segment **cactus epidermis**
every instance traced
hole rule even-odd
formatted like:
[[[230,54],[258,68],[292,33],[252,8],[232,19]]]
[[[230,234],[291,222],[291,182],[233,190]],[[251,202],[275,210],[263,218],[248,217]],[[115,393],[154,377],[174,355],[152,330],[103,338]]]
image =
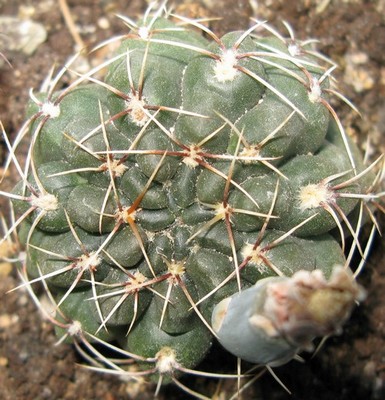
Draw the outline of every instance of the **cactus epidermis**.
[[[19,218],[7,235],[17,227],[27,252],[23,284],[33,293],[30,285],[41,281],[55,304],[57,334],[83,345],[83,352],[95,357],[93,368],[121,375],[150,375],[160,382],[177,381],[177,372],[188,372],[199,364],[216,338],[232,353],[250,362],[272,366],[290,360],[300,349],[309,348],[314,337],[338,332],[361,293],[348,269],[352,253],[345,259],[345,236],[353,237],[353,247],[364,257],[365,247],[358,239],[365,209],[372,215],[372,201],[382,196],[378,188],[381,177],[374,172],[381,159],[366,167],[356,145],[348,138],[328,100],[335,92],[330,65],[308,45],[287,40],[261,22],[247,31],[231,32],[220,38],[199,22],[180,17],[163,17],[160,12],[148,14],[122,39],[117,54],[58,92],[52,84],[47,93],[31,94],[28,119],[11,150],[11,159],[22,177],[10,197]],[[25,171],[14,156],[19,144],[29,131],[31,144]],[[99,354],[93,343],[102,343],[122,358],[122,363]],[[126,358],[136,360],[141,368],[135,372],[123,368]],[[95,75],[106,68],[104,79]],[[209,39],[196,31],[199,27]],[[330,313],[324,316],[322,306]]]

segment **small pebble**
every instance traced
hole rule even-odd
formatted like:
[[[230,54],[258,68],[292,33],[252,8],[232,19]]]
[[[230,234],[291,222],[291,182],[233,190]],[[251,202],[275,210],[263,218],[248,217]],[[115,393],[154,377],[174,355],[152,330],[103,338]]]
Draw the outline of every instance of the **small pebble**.
[[[17,315],[2,314],[1,316],[0,314],[0,329],[6,329],[17,323],[18,319],[19,319]]]
[[[47,36],[46,30],[42,24],[33,21],[29,19],[22,19],[17,17],[4,15],[0,17],[0,32],[4,33],[0,37],[0,47],[4,52],[9,51],[19,51],[25,54],[30,55],[34,53],[38,46],[46,40]]]
[[[0,367],[6,367],[8,364],[8,359],[5,357],[0,357]]]

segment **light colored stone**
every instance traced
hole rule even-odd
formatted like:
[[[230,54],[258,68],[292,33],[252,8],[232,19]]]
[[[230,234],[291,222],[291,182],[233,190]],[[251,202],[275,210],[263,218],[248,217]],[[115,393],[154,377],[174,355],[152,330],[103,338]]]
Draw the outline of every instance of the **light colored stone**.
[[[42,24],[33,21],[29,19],[22,19],[17,17],[4,15],[0,17],[0,31],[4,34],[0,36],[0,48],[4,51],[19,51],[29,55],[33,54],[37,47],[46,40],[47,36],[46,30]]]

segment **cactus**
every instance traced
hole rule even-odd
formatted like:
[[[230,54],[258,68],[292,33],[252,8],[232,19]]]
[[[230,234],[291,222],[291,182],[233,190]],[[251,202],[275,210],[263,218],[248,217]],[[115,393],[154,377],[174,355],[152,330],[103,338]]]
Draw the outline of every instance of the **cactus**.
[[[289,39],[259,20],[249,30],[228,33],[219,38],[199,21],[171,15],[162,6],[158,11],[149,10],[138,23],[122,17],[131,32],[121,37],[117,54],[85,74],[79,74],[67,88],[55,90],[74,58],[49,82],[45,92],[31,94],[27,120],[10,149],[9,167],[13,163],[21,178],[12,193],[0,192],[11,199],[16,216],[3,241],[16,231],[26,252],[20,275],[35,302],[53,322],[60,340],[74,343],[92,369],[135,379],[145,376],[161,385],[172,381],[199,398],[208,398],[184,387],[178,377],[184,373],[223,377],[195,370],[208,353],[214,341],[218,340],[228,352],[247,363],[260,364],[269,369],[293,359],[301,350],[310,350],[314,338],[339,333],[357,301],[363,299],[363,292],[354,279],[364,263],[370,244],[359,239],[362,225],[370,220],[376,231],[375,207],[381,208],[383,171],[382,155],[368,166],[355,143],[347,136],[329,98],[337,93],[332,75],[335,65],[313,50],[312,42],[295,41],[289,26]],[[41,283],[56,311],[54,316],[45,311],[32,287]],[[31,140],[25,169],[16,156],[19,144],[26,139]],[[354,254],[361,259],[355,274],[350,270]],[[101,352],[100,343],[108,350],[108,355]]]

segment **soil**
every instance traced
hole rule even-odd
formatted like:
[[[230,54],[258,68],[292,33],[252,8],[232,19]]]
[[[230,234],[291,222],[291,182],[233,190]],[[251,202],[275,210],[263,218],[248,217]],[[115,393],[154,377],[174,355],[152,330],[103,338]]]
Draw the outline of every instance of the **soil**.
[[[282,20],[288,21],[300,40],[309,37],[321,39],[318,48],[341,66],[335,73],[339,81],[339,89],[360,109],[361,117],[345,106],[336,105],[347,131],[364,146],[369,135],[372,141],[371,152],[380,154],[385,152],[385,1],[343,0],[268,0],[264,1],[228,0],[208,1],[185,0],[174,2],[177,12],[196,17],[205,16],[223,17],[223,21],[211,21],[210,26],[218,35],[233,29],[246,29],[249,25],[251,16],[265,19],[282,31]],[[366,266],[358,281],[366,288],[367,298],[356,310],[341,336],[329,338],[314,357],[306,355],[303,363],[294,361],[273,371],[292,393],[290,396],[268,372],[243,393],[243,399],[263,399],[267,400],[302,399],[379,400],[385,397],[385,238],[377,237]],[[81,399],[88,400],[153,399],[154,387],[140,383],[124,382],[112,377],[93,373],[79,366],[81,360],[72,347],[64,344],[56,346],[51,325],[41,317],[23,289],[6,293],[17,285],[19,280],[15,271],[3,262],[0,266],[0,398],[6,400],[68,400]],[[30,88],[38,88],[53,65],[62,65],[77,48],[56,0],[0,0],[0,16],[9,15],[29,18],[43,25],[48,37],[31,55],[4,47],[0,50],[13,67],[4,62],[0,68],[0,119],[11,139],[23,123],[25,105]],[[122,14],[134,18],[146,9],[147,1],[67,0],[70,12],[82,40],[89,45],[126,31],[126,27],[114,14]],[[182,382],[219,400],[226,399],[236,391],[236,382],[217,383],[203,378],[187,378]],[[185,399],[190,397],[173,386],[168,386],[159,394],[159,399]],[[226,365],[226,358],[214,350],[208,362]],[[11,173],[3,183],[2,191],[12,186],[15,178]],[[0,149],[0,164],[6,158],[4,142]],[[1,206],[5,214],[6,206],[2,200]],[[385,227],[385,218],[380,216],[381,223]]]

